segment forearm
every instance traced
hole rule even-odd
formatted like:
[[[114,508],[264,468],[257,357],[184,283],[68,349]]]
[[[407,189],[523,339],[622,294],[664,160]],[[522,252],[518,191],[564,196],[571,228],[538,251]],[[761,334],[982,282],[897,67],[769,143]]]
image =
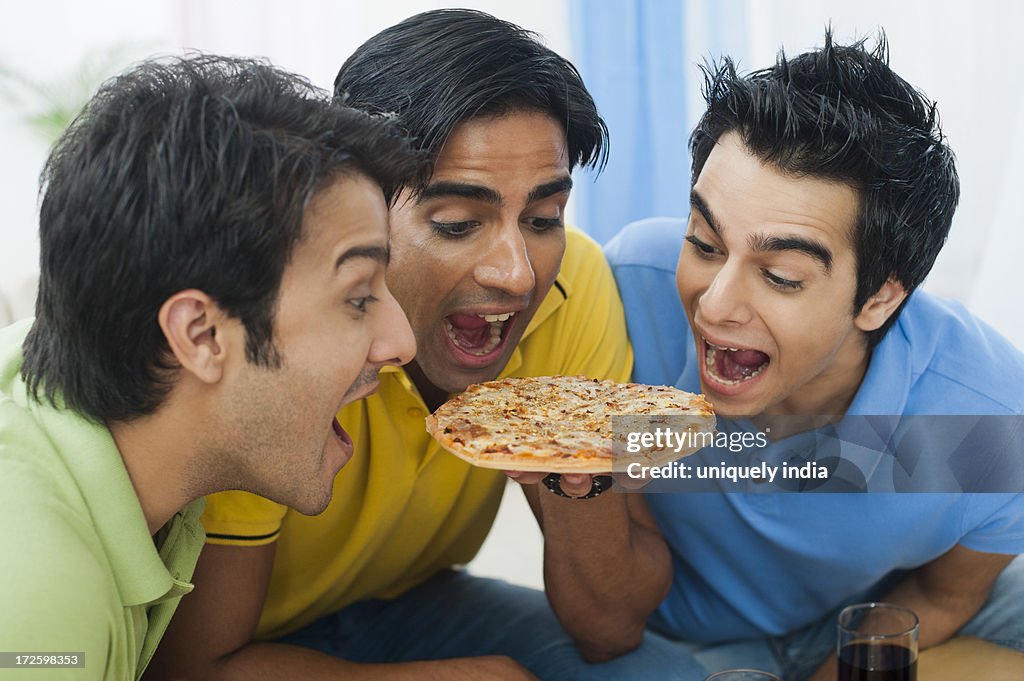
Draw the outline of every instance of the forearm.
[[[288,644],[270,643],[251,643],[204,668],[193,666],[185,673],[183,669],[175,675],[175,679],[222,681],[329,681],[469,681],[476,679],[491,681],[535,681],[535,677],[509,658],[495,656],[386,664],[363,664],[346,661],[318,651]]]
[[[919,646],[922,650],[944,642],[952,636],[975,615],[985,602],[989,592],[963,592],[959,593],[930,589],[922,576],[916,573],[912,573],[881,599],[885,602],[908,607],[917,614],[920,622],[919,637]]]
[[[630,512],[630,500],[635,496],[611,492],[589,500],[566,499],[542,491],[532,490],[537,497],[545,536],[544,569],[546,591],[553,610],[585,658],[593,662],[607,660],[629,651],[640,643],[648,616],[664,598],[671,584],[672,572],[668,551],[660,535],[654,527],[635,522]]]

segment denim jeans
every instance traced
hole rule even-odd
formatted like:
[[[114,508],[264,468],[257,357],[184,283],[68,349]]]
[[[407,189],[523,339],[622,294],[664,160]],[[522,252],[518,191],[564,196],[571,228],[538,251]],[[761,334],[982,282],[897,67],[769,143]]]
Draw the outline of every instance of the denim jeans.
[[[787,635],[713,644],[697,644],[673,641],[648,631],[640,648],[609,663],[589,664],[582,659],[554,616],[542,592],[448,570],[392,601],[376,600],[357,603],[280,640],[312,648],[356,662],[399,662],[497,654],[513,657],[544,681],[700,681],[710,672],[730,668],[746,667],[771,671],[787,681],[801,681],[813,673],[836,647],[836,610],[811,625]],[[1000,576],[986,605],[958,632],[1024,651],[1024,557],[1018,557]],[[870,592],[849,601],[878,599],[883,594]]]
[[[641,647],[608,663],[587,664],[554,616],[543,592],[461,572],[445,571],[392,601],[372,600],[355,604],[279,640],[316,649],[355,662],[398,662],[500,654],[514,658],[544,681],[690,681],[704,679],[704,669],[681,647],[653,633],[647,633]]]

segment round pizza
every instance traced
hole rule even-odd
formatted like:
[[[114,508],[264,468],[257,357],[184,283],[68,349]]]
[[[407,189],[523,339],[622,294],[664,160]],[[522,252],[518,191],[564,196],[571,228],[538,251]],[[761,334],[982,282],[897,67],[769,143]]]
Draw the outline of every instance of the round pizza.
[[[447,450],[476,466],[505,470],[565,473],[605,473],[622,470],[633,461],[652,466],[667,463],[699,450],[705,440],[685,434],[714,433],[715,417],[711,405],[701,396],[669,387],[589,379],[580,375],[509,378],[472,385],[426,418],[427,431]],[[628,434],[663,427],[677,432],[674,439],[668,438],[661,446],[625,447]],[[629,417],[617,420],[614,430],[612,416]]]

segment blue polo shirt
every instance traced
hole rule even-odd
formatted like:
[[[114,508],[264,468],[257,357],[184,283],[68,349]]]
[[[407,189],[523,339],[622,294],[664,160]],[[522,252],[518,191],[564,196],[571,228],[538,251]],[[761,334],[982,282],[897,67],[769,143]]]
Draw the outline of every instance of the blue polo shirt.
[[[645,496],[671,550],[676,572],[671,592],[651,618],[651,627],[678,639],[703,642],[786,634],[820,619],[848,599],[936,558],[958,544],[977,551],[1010,554],[1024,553],[1024,494],[762,494],[652,493]],[[1024,415],[1024,354],[957,304],[915,291],[894,326],[873,352],[869,368],[848,415]],[[675,286],[675,268],[687,226],[682,219],[653,219],[630,224],[605,247],[624,303],[635,360],[633,378],[637,382],[674,385],[684,390],[699,391],[695,344]]]

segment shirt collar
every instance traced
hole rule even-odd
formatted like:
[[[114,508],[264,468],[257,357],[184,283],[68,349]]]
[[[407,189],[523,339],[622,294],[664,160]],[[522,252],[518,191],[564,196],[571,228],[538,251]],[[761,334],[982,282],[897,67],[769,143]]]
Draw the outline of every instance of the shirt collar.
[[[178,512],[170,522],[165,539],[159,551],[150,533],[141,506],[118,449],[106,426],[94,424],[67,410],[59,410],[33,403],[30,407],[76,481],[89,512],[91,523],[109,561],[121,600],[127,606],[156,603],[189,592],[192,587],[188,581],[202,545],[203,531],[199,521],[204,501],[196,500]]]
[[[911,345],[903,326],[898,320],[874,349],[871,355],[869,366],[859,389],[846,413],[852,415],[885,415],[898,416],[904,413],[908,402],[912,380],[913,360]]]

